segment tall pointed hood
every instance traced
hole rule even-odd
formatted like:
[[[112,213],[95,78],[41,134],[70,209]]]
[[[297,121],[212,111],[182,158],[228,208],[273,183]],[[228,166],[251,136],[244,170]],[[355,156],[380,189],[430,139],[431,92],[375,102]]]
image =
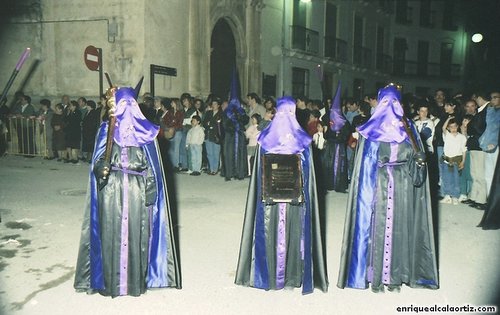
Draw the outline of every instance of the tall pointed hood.
[[[137,100],[139,96],[139,94],[144,78],[144,76],[141,77],[141,78],[134,89],[135,95],[135,99]]]
[[[153,142],[159,131],[159,127],[151,122],[143,115],[135,98],[135,90],[130,87],[121,87],[115,92],[116,110],[115,114],[116,118],[116,123],[114,133],[114,139],[116,143],[123,147],[135,146],[135,147],[144,145]]]
[[[338,131],[345,125],[346,121],[341,109],[341,82],[339,81],[336,93],[332,101],[332,103],[330,111],[330,129],[335,132]]]
[[[227,117],[231,119],[235,125],[238,125],[236,119],[235,113],[242,114],[244,113],[244,109],[241,105],[240,98],[239,82],[238,75],[236,67],[234,67],[231,80],[230,92],[230,96],[227,108],[224,111]]]
[[[394,85],[390,85],[378,91],[378,104],[376,107],[374,112],[369,120],[358,128],[358,132],[363,136],[369,140],[393,143],[400,143],[406,140],[408,136],[403,125],[402,121],[404,114],[403,108],[400,102],[401,97],[400,93]]]
[[[230,89],[229,101],[230,100],[236,99],[240,100],[240,88],[238,74],[236,66],[234,66],[232,74]]]
[[[285,96],[277,100],[277,112],[268,127],[262,130],[258,138],[258,142],[268,153],[281,154],[296,154],[301,152],[309,146],[312,140],[312,139],[307,133],[299,124],[295,115],[296,107],[295,102],[292,97]]]

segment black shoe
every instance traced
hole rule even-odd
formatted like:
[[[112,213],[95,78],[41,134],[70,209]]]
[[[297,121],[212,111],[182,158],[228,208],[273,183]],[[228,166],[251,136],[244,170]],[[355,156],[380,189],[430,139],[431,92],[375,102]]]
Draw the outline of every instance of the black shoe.
[[[461,201],[461,203],[465,204],[469,204],[476,203],[474,201],[470,199],[466,199],[466,200]]]
[[[401,290],[401,286],[395,285],[390,285],[387,287],[388,291],[393,292],[399,293]]]
[[[194,176],[200,176],[201,174],[201,173],[196,171],[194,172],[193,172],[189,175]]]
[[[475,209],[482,210],[486,210],[486,204],[476,203],[471,207],[474,207]]]
[[[179,172],[187,172],[188,170],[188,168],[180,168],[179,166]]]

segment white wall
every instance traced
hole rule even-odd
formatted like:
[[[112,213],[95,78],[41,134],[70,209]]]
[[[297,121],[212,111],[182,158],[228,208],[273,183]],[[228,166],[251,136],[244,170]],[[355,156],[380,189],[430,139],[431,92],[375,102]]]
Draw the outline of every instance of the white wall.
[[[124,85],[133,85],[142,72],[144,45],[144,29],[143,25],[144,7],[140,1],[116,1],[112,3],[94,0],[63,1],[43,0],[41,16],[35,18],[27,16],[16,18],[6,25],[6,30],[2,34],[1,40],[8,43],[8,54],[3,49],[0,64],[0,82],[7,82],[9,69],[14,67],[18,57],[25,47],[31,47],[32,53],[8,94],[13,94],[19,87],[21,80],[35,60],[39,60],[39,65],[24,90],[27,94],[57,98],[64,94],[68,94],[72,97],[87,96],[97,97],[99,90],[98,72],[89,71],[84,62],[84,49],[90,45],[103,49],[103,70],[109,73],[115,84]],[[118,37],[108,39],[108,23],[112,23],[114,17],[118,27]]]

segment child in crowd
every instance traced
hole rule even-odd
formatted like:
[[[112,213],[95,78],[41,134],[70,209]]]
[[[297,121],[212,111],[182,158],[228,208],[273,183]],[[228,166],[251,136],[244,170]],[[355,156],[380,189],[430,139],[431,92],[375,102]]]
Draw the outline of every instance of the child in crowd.
[[[308,132],[310,136],[312,136],[316,133],[317,133],[318,128],[318,124],[320,124],[320,120],[321,114],[319,110],[315,109],[316,110],[312,110],[310,114],[308,123],[307,128],[307,132]]]
[[[204,128],[200,126],[201,122],[201,116],[196,115],[191,118],[191,127],[187,133],[186,140],[186,149],[188,152],[188,174],[195,176],[201,175],[202,150],[202,146],[204,142],[205,137]]]
[[[245,131],[245,135],[248,141],[247,148],[248,170],[248,174],[250,177],[255,155],[255,151],[257,144],[257,138],[260,132],[257,128],[262,119],[259,114],[256,113],[251,116],[251,122],[249,126]]]
[[[312,146],[313,160],[316,177],[318,180],[318,188],[323,190],[324,184],[322,180],[323,178],[323,156],[325,144],[325,140],[324,135],[325,129],[321,121],[319,120],[316,125],[316,132],[312,136]]]
[[[444,146],[442,160],[448,167],[443,170],[442,179],[442,189],[444,196],[440,203],[446,203],[456,205],[458,205],[458,199],[460,195],[460,188],[459,171],[463,169],[466,156],[466,137],[462,134],[458,132],[459,127],[457,122],[453,116],[450,116],[444,123],[442,130],[443,130],[443,134]]]
[[[319,150],[323,150],[325,141],[324,136],[324,128],[320,120],[318,122],[316,125],[316,133],[314,133],[313,138],[313,147]]]
[[[470,192],[472,185],[472,178],[470,172],[470,151],[467,150],[464,165],[464,167],[459,174],[460,184],[460,191],[461,193],[458,201],[460,202],[468,200],[468,196]],[[460,133],[467,137],[467,128],[468,124],[474,116],[470,114],[466,114],[463,118],[462,123],[460,126]]]
[[[429,116],[429,109],[428,105],[424,103],[425,104],[421,104],[418,110],[418,117],[415,123],[417,129],[419,133],[424,144],[425,150],[428,154],[434,152],[432,143],[434,135],[435,124]]]
[[[263,118],[257,127],[258,130],[261,131],[263,130],[269,125],[273,118],[276,112],[276,108],[274,107],[270,107],[272,108],[267,109],[265,114]]]

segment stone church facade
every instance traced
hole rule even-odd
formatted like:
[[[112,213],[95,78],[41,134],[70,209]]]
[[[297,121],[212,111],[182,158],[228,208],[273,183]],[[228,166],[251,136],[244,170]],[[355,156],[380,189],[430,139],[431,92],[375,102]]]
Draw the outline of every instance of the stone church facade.
[[[261,86],[260,37],[261,12],[264,5],[262,0],[191,0],[105,1],[88,0],[84,1],[66,1],[44,0],[23,6],[19,4],[2,26],[1,37],[7,48],[0,51],[0,82],[7,81],[19,57],[26,47],[31,47],[31,55],[19,73],[10,91],[9,96],[21,87],[27,93],[40,96],[59,96],[63,94],[78,96],[97,96],[99,89],[99,72],[88,70],[84,62],[84,49],[90,45],[102,49],[103,71],[108,72],[116,85],[133,85],[144,75],[143,92],[151,89],[151,64],[176,69],[176,76],[158,74],[154,75],[155,95],[178,96],[185,91],[194,95],[207,96],[210,92],[211,35],[215,25],[222,20],[234,36],[234,60],[225,60],[225,64],[233,66],[235,61],[239,73],[242,91],[259,91]],[[228,78],[223,79],[228,82],[230,74],[226,69]]]
[[[123,0],[74,0],[68,1],[46,0],[5,0],[2,5],[0,39],[3,44],[0,53],[0,82],[7,82],[19,57],[26,47],[30,47],[32,52],[9,92],[9,98],[17,89],[35,97],[47,97],[56,99],[65,93],[73,97],[97,97],[99,93],[99,73],[88,69],[84,62],[84,49],[90,45],[102,49],[103,70],[108,73],[115,84],[133,86],[144,75],[143,92],[153,90],[157,96],[177,97],[184,91],[203,98],[212,92],[224,97],[229,88],[230,75],[234,66],[238,70],[242,95],[250,92],[274,96],[303,94],[311,98],[330,97],[338,82],[342,82],[344,96],[359,97],[366,93],[375,92],[378,87],[392,81],[402,84],[407,92],[429,91],[438,86],[451,91],[461,88],[466,45],[463,27],[443,29],[438,18],[426,22],[425,29],[416,22],[418,12],[424,12],[423,2],[428,3],[435,18],[450,10],[442,5],[449,2],[409,1],[408,19],[399,24],[396,14],[400,2],[361,0],[152,0],[143,1]],[[151,65],[174,70],[174,75],[151,71]],[[446,68],[440,58],[440,48],[446,48]],[[407,42],[399,45],[407,37]],[[396,51],[397,46],[404,50]]]

